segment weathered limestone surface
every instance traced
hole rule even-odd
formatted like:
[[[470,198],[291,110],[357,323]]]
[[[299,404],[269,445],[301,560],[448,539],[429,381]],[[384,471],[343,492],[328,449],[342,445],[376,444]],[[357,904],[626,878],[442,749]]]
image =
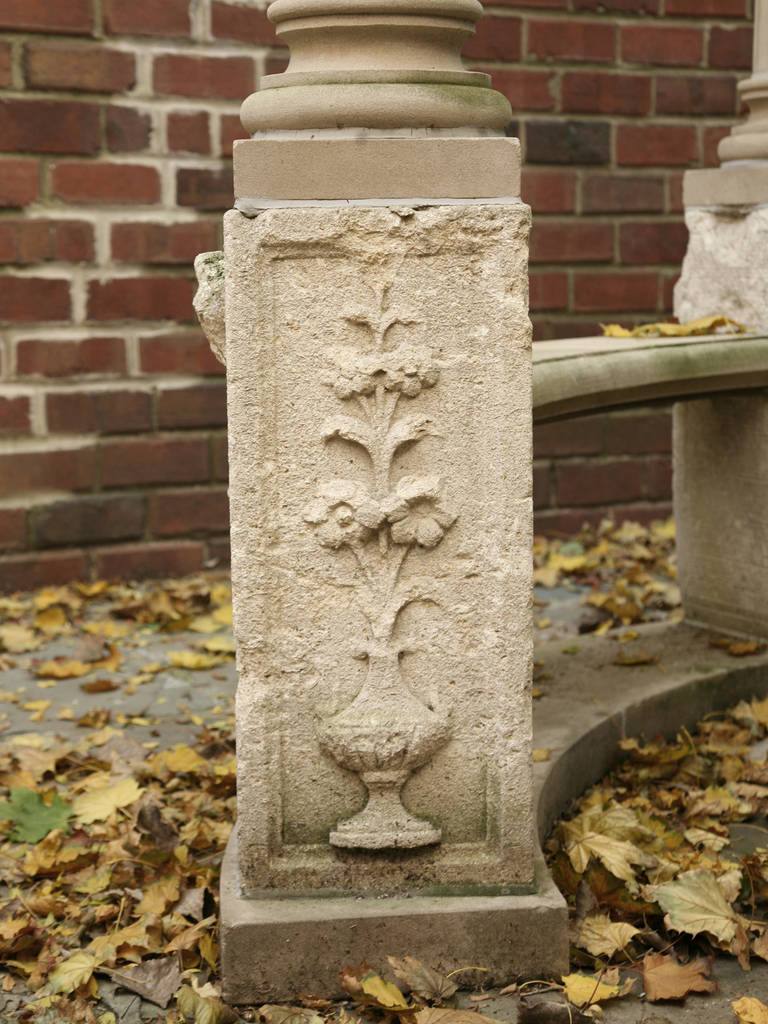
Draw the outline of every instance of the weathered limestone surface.
[[[273,891],[401,892],[449,886],[458,894],[478,885],[531,891],[535,875],[531,770],[531,374],[526,265],[529,209],[517,204],[455,207],[269,210],[253,220],[233,211],[225,219],[227,342],[234,617],[238,654],[238,843],[241,893],[246,896]]]
[[[768,204],[743,208],[687,208],[685,216],[690,235],[681,275],[675,289],[675,312],[682,322],[702,316],[724,313],[753,329],[768,328],[768,279],[762,254],[768,253]],[[766,194],[768,198],[768,168],[766,168]]]
[[[768,402],[764,393],[758,397],[721,397],[676,404],[674,420],[675,452],[674,496],[678,528],[677,550],[680,582],[687,618],[718,628],[768,637],[768,534],[765,523],[765,511],[768,506]]]
[[[194,308],[207,339],[214,353],[222,364],[226,364],[226,325],[224,271],[224,257],[221,251],[200,253],[195,259],[194,265],[198,283],[198,289],[193,300]]]

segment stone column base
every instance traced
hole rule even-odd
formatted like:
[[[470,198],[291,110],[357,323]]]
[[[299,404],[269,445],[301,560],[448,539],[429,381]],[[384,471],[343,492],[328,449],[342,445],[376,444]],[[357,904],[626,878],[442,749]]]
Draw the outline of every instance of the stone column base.
[[[241,897],[238,875],[237,831],[229,842],[221,874],[221,968],[224,1001],[233,1004],[293,1003],[302,992],[335,999],[343,996],[338,974],[343,967],[359,967],[364,960],[377,972],[387,969],[387,956],[414,956],[445,974],[471,965],[488,969],[482,976],[484,985],[503,985],[519,977],[557,977],[568,972],[568,919],[566,903],[555,886],[540,856],[536,871],[538,890],[534,895],[503,895],[360,897],[291,896],[248,899]]]
[[[768,637],[768,534],[765,511],[768,506],[768,393],[760,392],[745,396],[724,396],[676,404],[674,412],[674,487],[679,579],[687,619],[715,629]]]

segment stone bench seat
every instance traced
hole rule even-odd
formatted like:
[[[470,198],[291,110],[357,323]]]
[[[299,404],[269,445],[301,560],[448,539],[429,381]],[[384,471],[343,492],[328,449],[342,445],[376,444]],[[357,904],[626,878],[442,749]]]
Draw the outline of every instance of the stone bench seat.
[[[687,621],[719,630],[768,637],[768,407],[765,390],[768,386],[768,336],[752,335],[638,339],[595,337],[540,342],[533,347],[533,422],[545,422],[597,411],[662,401],[674,403],[673,451],[674,455],[673,497],[677,532],[678,577]]]
[[[666,338],[620,339],[599,336],[538,342],[533,347],[533,419],[537,423],[566,418],[595,411],[663,401],[673,401],[768,387],[768,337],[756,335],[722,335]]]

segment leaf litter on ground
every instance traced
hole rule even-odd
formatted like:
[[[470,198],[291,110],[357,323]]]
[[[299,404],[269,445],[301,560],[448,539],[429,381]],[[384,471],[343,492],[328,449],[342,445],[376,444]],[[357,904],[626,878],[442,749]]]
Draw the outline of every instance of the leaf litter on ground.
[[[161,751],[109,726],[108,710],[82,719],[82,737],[68,742],[34,732],[6,739],[0,782],[0,837],[5,888],[0,897],[0,954],[5,968],[1,991],[19,1022],[75,1020],[91,1024],[115,1024],[98,988],[105,977],[156,1005],[158,1024],[225,1024],[240,1019],[272,1024],[358,1023],[363,1017],[412,1024],[484,1024],[476,1009],[455,1009],[456,984],[411,956],[389,960],[394,982],[364,967],[343,969],[348,1000],[336,1003],[308,994],[299,1006],[230,1009],[220,1000],[216,933],[219,869],[236,810],[232,711],[200,729],[195,741]],[[625,997],[638,975],[649,999],[679,998],[691,991],[712,991],[711,953],[725,948],[745,963],[750,954],[768,959],[768,851],[760,847],[746,857],[729,854],[729,824],[760,816],[768,802],[768,764],[748,760],[748,751],[768,728],[768,700],[752,700],[703,723],[696,735],[681,734],[677,742],[626,740],[627,762],[604,784],[583,797],[576,814],[560,822],[548,845],[548,857],[560,886],[573,902],[574,973],[553,984],[511,986],[516,999],[541,989],[559,992],[572,1019],[593,1019],[602,1000]],[[200,577],[135,585],[96,582],[0,598],[0,655],[8,666],[27,653],[31,678],[75,678],[84,666],[85,685],[95,672],[127,673],[121,652],[149,635],[190,631],[200,638],[183,651],[170,652],[166,662],[195,671],[233,657],[231,598],[227,580]],[[620,643],[632,643],[636,622],[680,617],[672,521],[646,526],[605,522],[569,541],[536,539],[536,573],[542,586],[587,584],[590,619],[580,631],[603,633],[620,628]],[[53,637],[83,635],[76,657],[44,660],[33,656]],[[115,685],[136,689],[166,667],[155,662]],[[768,1011],[759,1000],[746,999],[733,1011],[744,1021]],[[725,649],[735,657],[759,652],[731,639]],[[19,704],[20,696],[0,690],[0,699]],[[702,872],[717,886],[707,889]]]

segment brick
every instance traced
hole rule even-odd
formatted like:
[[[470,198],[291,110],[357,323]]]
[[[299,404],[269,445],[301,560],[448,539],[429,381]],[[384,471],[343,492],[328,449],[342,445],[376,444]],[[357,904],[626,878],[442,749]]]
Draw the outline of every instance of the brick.
[[[670,453],[672,443],[671,435],[672,421],[670,412],[637,412],[626,414],[618,414],[607,418],[606,441],[606,453],[611,454],[627,455],[657,453]]]
[[[0,591],[7,593],[20,590],[32,590],[44,585],[59,585],[88,578],[88,565],[85,553],[81,551],[61,551],[7,556],[0,559]]]
[[[697,150],[696,129],[688,125],[668,125],[664,124],[634,125],[626,125],[618,126],[617,137],[617,159],[619,164],[627,166],[689,166],[695,162],[698,154]]]
[[[607,122],[593,121],[574,121],[529,121],[526,130],[526,161],[532,163],[578,164],[607,164],[610,160],[611,125]]]
[[[68,280],[60,279],[3,276],[0,280],[0,322],[68,321],[71,313],[70,284]]]
[[[238,115],[230,115],[226,114],[221,116],[219,137],[220,155],[224,156],[231,157],[233,153],[233,145],[236,140],[247,139],[248,135],[244,130]]]
[[[137,164],[72,161],[54,164],[51,170],[51,187],[54,195],[67,202],[95,205],[107,203],[132,204],[151,204],[159,201],[161,194],[160,176],[156,168]]]
[[[671,457],[661,457],[648,459],[645,468],[645,496],[651,499],[670,499],[672,492],[672,480],[673,470]]]
[[[46,418],[49,432],[77,434],[89,433],[104,434],[138,432],[151,430],[153,425],[152,410],[152,396],[147,392],[120,389],[105,391],[52,391],[46,395]]]
[[[64,260],[72,262],[92,260],[94,255],[93,227],[90,223],[79,221],[61,221],[29,219],[0,220],[0,262],[20,264],[26,264],[51,260]]]
[[[0,437],[30,434],[30,400],[28,396],[21,396],[13,397],[0,395]]]
[[[63,377],[91,374],[124,374],[127,370],[124,341],[117,337],[90,337],[80,341],[58,340],[22,340],[17,343],[17,373],[22,376]]]
[[[202,111],[191,113],[173,112],[168,115],[167,122],[167,139],[169,151],[173,152],[206,154],[210,154],[210,129],[208,113]]]
[[[175,536],[222,532],[228,528],[229,520],[229,510],[227,492],[225,488],[194,490],[184,489],[156,492],[151,495],[149,501],[149,529],[153,536]]]
[[[114,546],[95,550],[92,557],[95,574],[101,578],[124,580],[188,575],[199,571],[204,567],[205,549],[203,543],[190,541],[178,541],[171,543],[150,543]]]
[[[220,169],[182,168],[177,171],[177,201],[180,206],[192,207],[204,211],[223,211],[232,207],[234,202],[232,169],[229,165]]]
[[[143,373],[172,373],[207,375],[222,375],[225,371],[222,365],[213,354],[205,337],[200,331],[178,331],[167,334],[139,338],[140,367]]]
[[[544,59],[613,63],[615,59],[615,44],[616,32],[615,27],[611,24],[581,20],[545,20],[531,19],[528,24],[527,50],[529,54]]]
[[[111,152],[139,152],[149,148],[151,135],[151,120],[150,115],[135,108],[111,105],[106,112],[105,136],[107,148]]]
[[[549,463],[540,463],[534,462],[532,475],[533,499],[534,508],[537,509],[548,507],[551,502],[551,467]]]
[[[619,229],[619,252],[620,260],[623,264],[644,265],[669,263],[680,264],[686,252],[688,240],[688,232],[685,223],[665,221],[655,222],[642,221],[622,224]]]
[[[574,276],[574,300],[573,309],[578,312],[635,311],[656,310],[658,298],[658,275],[649,273],[638,274],[632,273],[577,272]]]
[[[735,77],[664,75],[656,79],[656,112],[660,114],[673,114],[708,115],[723,114],[736,115],[738,111],[738,101]]]
[[[81,154],[91,154],[98,151],[100,144],[100,123],[99,108],[93,104],[71,101],[58,101],[23,99],[1,99],[0,104],[0,150],[60,154],[64,153]]]
[[[31,203],[39,197],[39,171],[40,165],[38,160],[5,158],[0,161],[0,207],[22,207]]]
[[[530,308],[535,311],[567,308],[568,300],[568,281],[567,274],[554,272],[532,273],[529,279],[529,296]]]
[[[214,250],[218,245],[218,225],[211,220],[170,225],[143,222],[114,224],[111,233],[111,244],[113,259],[122,262],[132,262],[156,264],[191,264],[198,253]]]
[[[752,64],[752,27],[743,27],[727,28],[715,25],[711,28],[709,40],[708,57],[709,65],[714,68],[725,68],[731,70],[751,70]]]
[[[271,75],[280,74],[287,70],[289,62],[289,52],[286,50],[282,50],[268,56],[265,61],[264,70],[265,75]]]
[[[703,56],[703,31],[699,28],[669,25],[643,25],[624,25],[621,30],[621,56],[624,61],[646,65],[693,66],[700,64]]]
[[[533,336],[534,342],[553,339],[599,336],[602,332],[600,322],[596,320],[581,318],[577,316],[571,317],[564,317],[560,315],[553,317],[533,317]]]
[[[95,477],[95,449],[86,447],[75,449],[53,449],[31,452],[20,450],[12,453],[0,454],[0,495],[16,495],[28,492],[57,490],[70,491],[90,490],[93,486]]]
[[[216,481],[226,481],[228,478],[228,442],[226,434],[212,439],[213,463],[214,471],[213,476]]]
[[[683,173],[677,173],[668,175],[668,195],[667,212],[682,213],[684,209],[683,196]]]
[[[644,75],[628,75],[592,72],[566,72],[562,78],[562,110],[566,113],[588,113],[638,115],[647,115],[651,110],[651,77]]]
[[[211,30],[214,38],[266,45],[278,45],[274,26],[267,17],[265,11],[256,7],[237,4],[218,2],[214,1],[211,6]]]
[[[191,279],[183,277],[151,276],[149,277],[119,278],[103,281],[93,281],[89,283],[88,302],[88,318],[99,321],[116,320],[162,320],[189,321],[194,319],[192,300],[197,286]]]
[[[202,57],[174,54],[166,54],[155,58],[153,75],[154,89],[158,94],[196,97],[242,99],[255,89],[255,73],[253,59],[246,57]]]
[[[522,196],[525,202],[532,206],[534,213],[572,213],[575,208],[575,189],[576,179],[573,172],[553,171],[528,168],[524,168],[522,174]]]
[[[104,440],[101,445],[101,484],[105,487],[115,487],[151,484],[200,483],[209,479],[209,455],[207,441],[202,437],[169,438],[161,437],[152,437],[133,440]]]
[[[59,501],[32,509],[30,514],[32,543],[40,548],[85,545],[107,541],[136,539],[143,535],[146,515],[146,499],[139,495],[116,495],[112,496],[98,496]]]
[[[539,220],[534,224],[531,236],[531,245],[530,258],[532,263],[558,263],[611,261],[613,257],[613,225],[576,220],[552,222]]]
[[[135,57],[129,53],[104,47],[84,44],[39,42],[27,44],[24,54],[25,81],[29,87],[43,89],[54,89],[108,93],[126,91],[134,86],[136,79]]]
[[[534,518],[534,529],[536,535],[561,538],[566,537],[571,538],[585,526],[597,527],[604,517],[604,510],[592,511],[586,509],[572,510],[548,509],[541,511],[536,511]]]
[[[730,125],[704,126],[701,133],[702,139],[702,165],[706,167],[714,167],[719,166],[718,148],[720,141],[731,133]]]
[[[0,42],[0,87],[10,87],[13,83],[12,53],[10,44],[6,42]]]
[[[733,18],[740,18],[749,17],[749,0],[666,0],[665,12],[667,16],[689,16],[702,18],[706,17],[719,16]]]
[[[93,27],[92,5],[91,0],[58,0],[54,3],[49,0],[3,0],[0,10],[0,29],[13,30],[39,31],[66,34],[90,34]]]
[[[491,73],[493,88],[504,95],[510,102],[514,110],[550,111],[555,109],[555,100],[553,89],[554,75],[548,71],[522,69],[502,70],[477,68]]]
[[[159,429],[200,428],[205,427],[224,427],[227,423],[226,387],[224,381],[216,381],[211,383],[182,388],[171,388],[160,390],[157,399],[157,423]]]
[[[665,313],[671,314],[674,303],[674,289],[677,282],[679,280],[680,274],[676,272],[662,277],[662,308]]]
[[[607,462],[571,461],[562,462],[555,467],[557,506],[575,506],[605,504],[617,501],[629,501],[645,498],[644,477],[645,463],[639,459],[624,459]]]
[[[664,212],[664,181],[662,177],[616,175],[610,174],[599,174],[594,172],[584,176],[581,193],[582,211],[586,213],[621,213]]]
[[[601,13],[624,13],[640,15],[658,15],[660,8],[660,0],[573,0],[573,11],[591,11]]]
[[[534,425],[534,458],[583,455],[598,455],[603,453],[604,421],[602,416],[591,416],[572,418],[565,421]]]
[[[515,61],[521,57],[521,19],[514,17],[503,17],[487,15],[477,25],[475,33],[464,45],[463,54],[467,58],[477,60],[494,60]]]
[[[15,507],[0,508],[0,551],[18,550],[26,548],[27,520],[27,514],[24,509]],[[1,570],[0,568],[0,585],[2,585]]]
[[[104,23],[107,34],[121,34],[145,36],[186,37],[190,36],[189,0],[131,0],[130,4],[122,0],[104,0]]]

